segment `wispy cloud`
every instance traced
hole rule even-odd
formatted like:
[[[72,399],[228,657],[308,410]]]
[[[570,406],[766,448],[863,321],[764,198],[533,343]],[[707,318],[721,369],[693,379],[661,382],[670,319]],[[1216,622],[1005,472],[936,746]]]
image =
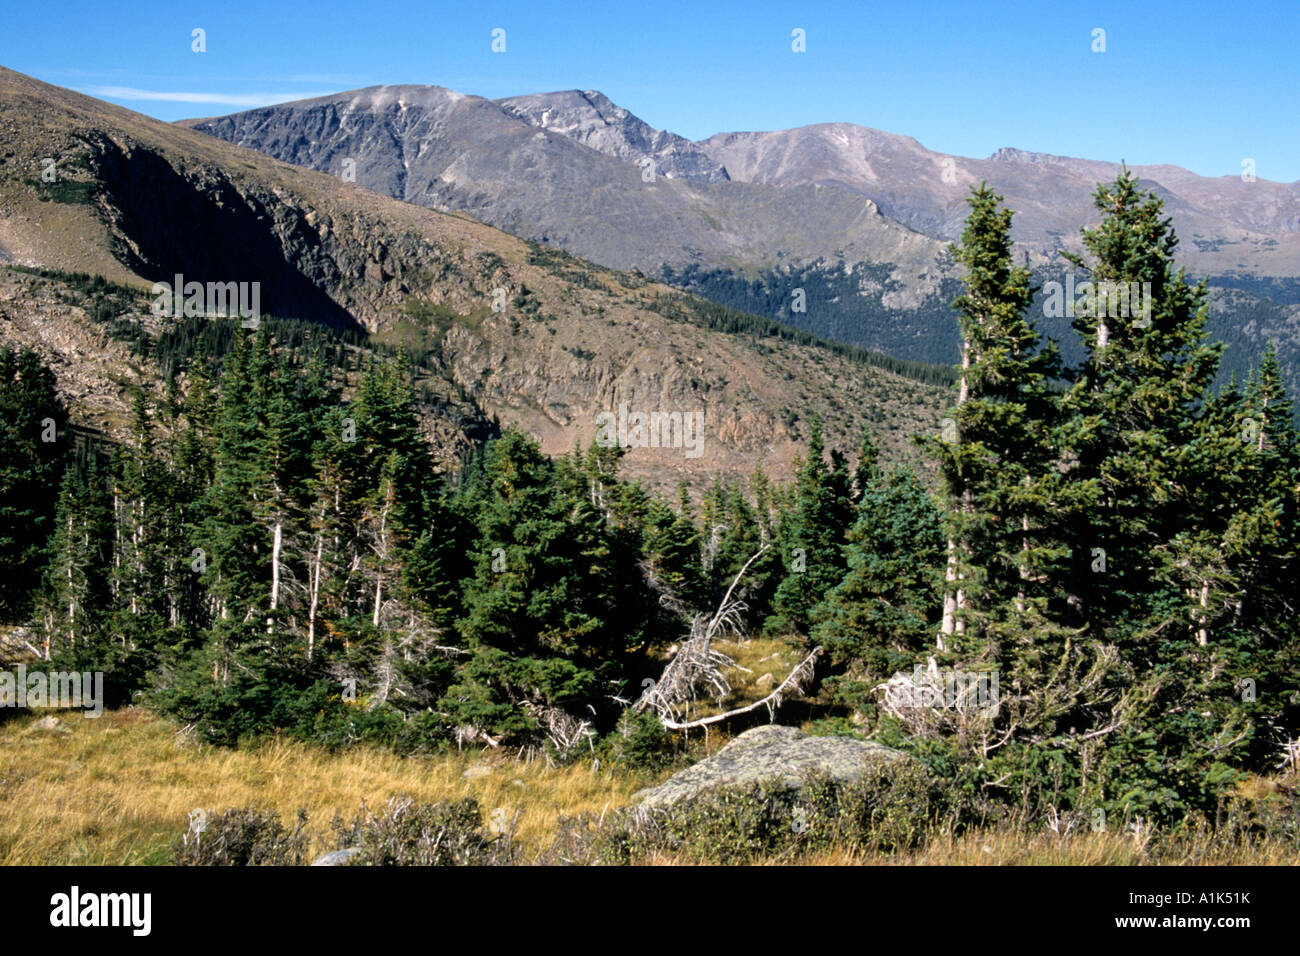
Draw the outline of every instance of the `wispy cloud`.
[[[203,104],[214,104],[253,107],[330,95],[330,92],[264,92],[242,93],[198,92],[148,90],[122,86],[94,86],[81,90],[89,95],[107,99],[133,101],[172,102]]]

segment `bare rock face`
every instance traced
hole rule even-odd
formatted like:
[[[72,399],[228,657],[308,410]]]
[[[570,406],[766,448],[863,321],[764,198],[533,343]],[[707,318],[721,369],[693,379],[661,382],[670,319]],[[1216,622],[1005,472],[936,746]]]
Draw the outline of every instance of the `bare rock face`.
[[[714,788],[755,786],[762,782],[777,779],[789,790],[800,790],[808,774],[826,775],[834,783],[852,783],[870,769],[885,763],[912,761],[911,755],[877,743],[842,737],[814,737],[792,727],[770,725],[751,729],[743,733],[715,755],[679,772],[659,786],[642,790],[633,795],[643,808],[663,809]]]
[[[402,85],[375,87],[181,124],[234,144],[252,148],[289,163],[325,171],[391,197],[438,210],[461,212],[515,235],[545,243],[606,266],[655,274],[664,264],[714,266],[741,261],[767,267],[827,259],[894,263],[910,277],[946,268],[946,246],[880,216],[876,206],[853,191],[789,189],[733,181],[726,167],[702,145],[653,127],[595,91],[571,91],[489,100],[438,87]]]
[[[846,123],[825,123],[777,131],[719,133],[693,144],[726,168],[733,182],[772,185],[784,188],[818,185],[871,200],[884,215],[933,239],[954,240],[960,236],[967,214],[965,199],[970,187],[985,180],[1016,212],[1012,234],[1019,251],[1040,267],[1061,249],[1078,250],[1078,227],[1098,221],[1092,196],[1098,182],[1111,182],[1121,169],[1118,163],[1051,155],[1004,147],[983,160],[931,151],[913,138]],[[1195,238],[1178,252],[1193,271],[1221,275],[1247,271],[1260,275],[1294,275],[1300,267],[1300,183],[1243,181],[1240,176],[1203,177],[1173,165],[1130,166],[1143,185],[1159,192],[1180,236]]]
[[[725,168],[692,142],[671,132],[653,128],[597,91],[570,91],[505,98],[494,101],[509,113],[535,126],[561,134],[606,155],[639,163],[652,162],[655,175],[706,182],[722,182],[730,179]]]

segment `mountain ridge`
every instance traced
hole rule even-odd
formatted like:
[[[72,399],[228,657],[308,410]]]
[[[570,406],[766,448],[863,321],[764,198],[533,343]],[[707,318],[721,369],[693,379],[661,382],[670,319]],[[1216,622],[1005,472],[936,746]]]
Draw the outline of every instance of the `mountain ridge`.
[[[1044,282],[1074,268],[1064,256],[1082,252],[1079,229],[1097,223],[1096,183],[1112,180],[1120,165],[1005,147],[984,160],[930,152],[914,138],[846,123],[821,123],[785,131],[719,133],[694,143],[648,125],[593,89],[490,99],[467,97],[430,110],[389,106],[367,113],[374,90],[246,111],[187,125],[300,165],[340,173],[343,160],[353,161],[357,183],[394,197],[445,211],[462,211],[497,227],[615,269],[636,269],[721,303],[766,315],[826,337],[914,360],[952,363],[957,347],[950,303],[958,273],[947,247],[961,235],[970,187],[987,180],[1011,208],[1018,257]],[[1215,286],[1217,335],[1242,344],[1234,369],[1253,366],[1268,337],[1276,338],[1290,381],[1300,382],[1300,185],[1203,178],[1173,165],[1135,167],[1143,186],[1162,196],[1182,242],[1179,262]],[[1044,333],[1068,340],[1069,325],[1046,320]],[[1251,317],[1236,322],[1224,307],[1244,302]],[[666,152],[673,158],[672,177],[655,173]],[[1229,286],[1245,293],[1226,297],[1217,287]],[[799,304],[815,297],[817,308],[800,311]]]
[[[0,168],[0,246],[11,263],[107,276],[141,291],[178,273],[200,281],[261,281],[264,312],[367,332],[375,339],[415,349],[434,372],[426,384],[444,397],[424,412],[453,459],[466,444],[455,397],[462,393],[487,417],[536,435],[546,452],[557,455],[595,438],[598,413],[618,410],[705,413],[707,437],[702,456],[688,459],[679,449],[632,448],[623,459],[628,473],[662,489],[719,474],[746,476],[760,466],[777,479],[791,475],[813,411],[824,417],[829,440],[850,449],[870,422],[893,459],[911,457],[906,435],[936,426],[944,391],[867,364],[829,346],[807,343],[640,277],[599,267],[472,220],[394,200],[370,190],[4,70],[0,72],[0,133],[6,154]],[[53,361],[63,390],[110,417],[85,423],[113,432],[131,379],[147,379],[161,395],[163,374],[146,357],[112,354],[87,305],[72,302],[48,281],[0,268],[0,338],[33,345]],[[166,328],[139,302],[107,316],[154,339]],[[40,158],[57,157],[58,181],[43,183]]]

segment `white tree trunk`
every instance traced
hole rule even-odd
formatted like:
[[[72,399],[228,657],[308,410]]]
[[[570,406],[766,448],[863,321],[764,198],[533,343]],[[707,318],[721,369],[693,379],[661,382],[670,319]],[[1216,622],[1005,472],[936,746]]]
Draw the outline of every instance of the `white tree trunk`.
[[[947,565],[945,575],[945,580],[948,586],[944,596],[944,609],[940,632],[937,642],[937,649],[942,652],[947,650],[946,638],[965,629],[962,622],[958,621],[956,614],[958,608],[964,605],[964,593],[955,586],[959,578],[958,572],[957,543],[955,539],[949,538],[947,544]],[[962,373],[959,384],[958,408],[969,398],[969,385],[966,373],[970,366],[970,350],[968,341],[963,341],[962,350]],[[966,497],[964,493],[963,498],[963,510],[966,504]]]
[[[323,537],[318,533],[314,561],[311,573],[312,578],[310,592],[309,615],[307,647],[307,660],[311,660],[313,655],[316,617],[319,599],[323,543]]]
[[[278,515],[273,530],[272,557],[272,579],[270,597],[270,609],[273,613],[278,608],[280,585],[280,563],[282,548],[282,520]],[[273,617],[267,616],[267,630],[268,634],[272,632]]]
[[[1208,611],[1207,613],[1208,602],[1209,586],[1208,581],[1203,581],[1200,591],[1200,606],[1202,610],[1200,617],[1200,627],[1198,631],[1198,641],[1201,646],[1208,646]]]

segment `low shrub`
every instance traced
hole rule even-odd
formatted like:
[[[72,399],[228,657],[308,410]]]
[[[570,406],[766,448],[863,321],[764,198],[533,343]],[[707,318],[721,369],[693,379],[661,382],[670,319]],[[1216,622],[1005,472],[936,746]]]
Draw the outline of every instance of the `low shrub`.
[[[824,777],[810,777],[795,791],[775,780],[751,787],[714,789],[664,809],[627,807],[598,822],[584,817],[562,819],[555,843],[543,855],[543,863],[616,864],[636,863],[663,854],[685,863],[738,864],[826,850],[893,852],[916,848],[937,830],[952,832],[967,824],[970,810],[920,764],[879,766],[852,784],[840,784]]]
[[[300,809],[293,831],[288,830],[274,811],[247,807],[228,810],[213,819],[198,817],[192,819],[190,827],[174,848],[172,861],[174,865],[195,866],[263,866],[302,865],[307,859],[309,847],[304,830],[308,814]]]
[[[504,865],[520,862],[512,837],[512,823],[503,819],[493,820],[492,831],[484,830],[478,802],[469,797],[459,801],[416,802],[406,796],[389,799],[385,809],[376,815],[365,808],[349,823],[335,817],[333,827],[339,849],[354,848],[361,851],[350,861],[350,865],[395,866]]]

